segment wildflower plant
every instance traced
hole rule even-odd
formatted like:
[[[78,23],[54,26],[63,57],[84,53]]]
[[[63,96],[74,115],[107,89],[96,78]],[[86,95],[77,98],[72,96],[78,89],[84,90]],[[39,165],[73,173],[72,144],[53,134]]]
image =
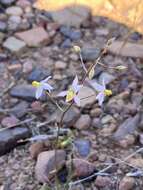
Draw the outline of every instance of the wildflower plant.
[[[61,129],[63,125],[63,121],[64,117],[67,112],[72,106],[74,103],[78,106],[80,106],[80,99],[78,95],[80,91],[80,90],[84,85],[85,80],[88,78],[89,83],[97,92],[96,100],[98,101],[100,107],[101,106],[102,106],[105,99],[105,97],[110,96],[112,95],[112,91],[111,89],[107,89],[105,83],[104,79],[103,78],[102,84],[97,83],[93,83],[91,79],[94,77],[95,71],[97,65],[102,65],[100,66],[106,67],[105,65],[101,63],[101,59],[103,55],[107,52],[107,48],[110,43],[111,45],[111,41],[113,40],[109,40],[106,45],[105,47],[93,64],[91,64],[89,68],[86,68],[86,67],[82,58],[81,49],[79,46],[73,46],[73,49],[79,56],[82,68],[84,72],[84,75],[81,81],[78,80],[78,76],[77,75],[75,76],[71,85],[68,89],[57,94],[56,98],[63,97],[65,97],[65,102],[69,104],[65,108],[62,107],[56,102],[55,97],[52,97],[51,92],[51,91],[55,89],[49,84],[48,85],[48,80],[51,79],[51,76],[50,76],[43,80],[39,82],[35,81],[32,82],[32,85],[37,88],[35,96],[36,96],[36,99],[39,99],[43,92],[44,91],[46,91],[47,95],[49,96],[51,100],[57,107],[62,113],[61,118],[58,125],[57,135],[56,139],[55,152],[55,163],[56,171],[58,171],[57,160],[57,150],[59,143],[59,139],[60,129]],[[117,70],[122,70],[126,69],[126,67],[122,65],[120,65],[116,67],[108,67]],[[63,142],[60,144],[65,146],[67,143],[68,142]]]

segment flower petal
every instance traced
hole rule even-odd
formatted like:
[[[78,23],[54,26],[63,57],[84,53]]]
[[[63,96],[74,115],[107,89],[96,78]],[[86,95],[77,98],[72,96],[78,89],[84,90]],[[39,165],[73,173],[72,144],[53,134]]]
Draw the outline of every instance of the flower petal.
[[[72,83],[73,90],[75,90],[78,84],[78,79],[77,75],[76,75]]]
[[[104,93],[100,92],[96,97],[96,98],[98,101],[100,106],[102,106],[103,100],[104,102],[104,96],[105,98]]]
[[[105,91],[106,87],[104,78],[103,77],[102,83],[104,88]]]
[[[104,86],[101,85],[96,82],[92,81],[89,81],[89,83],[95,90],[99,92],[104,91]]]
[[[42,85],[44,90],[48,90],[49,92],[54,89],[53,88],[51,85],[50,85],[46,83],[43,83],[42,81]]]
[[[78,93],[81,87],[83,87],[83,85],[77,85],[75,90],[74,88],[75,93]]]
[[[41,96],[43,91],[43,87],[40,85],[41,86],[37,87],[36,92],[36,99],[39,99]]]
[[[67,95],[67,91],[63,91],[61,92],[56,96],[63,97]]]
[[[42,82],[46,83],[50,78],[53,78],[50,76],[45,79],[40,82]]]
[[[77,96],[74,97],[74,101],[79,107],[80,105],[80,98]]]

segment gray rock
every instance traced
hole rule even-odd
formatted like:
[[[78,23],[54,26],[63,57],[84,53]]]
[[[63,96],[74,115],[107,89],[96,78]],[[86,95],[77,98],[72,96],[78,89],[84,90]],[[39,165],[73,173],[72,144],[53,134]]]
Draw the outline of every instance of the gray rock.
[[[139,123],[139,127],[143,132],[143,114],[141,114],[140,125]]]
[[[139,92],[136,92],[132,93],[131,99],[132,103],[136,105],[138,108],[140,106],[142,101],[143,101],[143,97],[141,93]]]
[[[91,123],[91,119],[89,115],[87,114],[82,114],[75,124],[76,125],[74,125],[76,129],[82,130],[87,129],[89,128]]]
[[[5,35],[5,34],[1,32],[0,33],[0,43],[1,45],[4,39]]]
[[[60,10],[52,12],[51,11],[51,15],[53,19],[53,20],[61,25],[71,26],[78,27],[89,17],[90,10],[86,7],[80,6],[70,6],[70,7]]]
[[[0,53],[0,61],[4,61],[8,58],[7,54],[3,53]]]
[[[16,1],[17,0],[0,0],[0,4],[1,3],[4,5],[10,5]]]
[[[1,32],[5,32],[7,27],[7,26],[6,22],[0,21],[0,30]]]
[[[81,37],[81,32],[79,31],[75,31],[77,30],[72,29],[69,27],[62,26],[60,29],[60,32],[66,37],[70,38],[72,40],[79,40]]]
[[[88,61],[93,61],[98,58],[100,53],[100,49],[98,48],[93,48],[89,47],[91,48],[85,47],[83,47],[81,51],[81,53],[83,60]]]
[[[5,43],[4,41],[3,47],[9,50],[14,53],[16,53],[22,51],[26,46],[25,42],[22,41],[14,37],[8,37],[10,38],[6,39]]]
[[[21,22],[21,17],[17,16],[10,16],[8,22],[8,30],[15,31],[18,29]]]
[[[143,146],[143,133],[139,135],[139,141]]]
[[[36,81],[40,81],[44,79],[50,75],[50,73],[48,72],[49,71],[41,68],[36,68],[29,74],[28,79],[29,82]]]
[[[117,141],[119,141],[125,138],[125,136],[130,134],[134,134],[134,133],[137,129],[139,127],[140,115],[138,114],[133,117],[131,117],[127,119],[118,127],[117,131],[113,134],[112,138]]]
[[[116,79],[116,77],[106,72],[102,72],[99,77],[99,83],[102,84],[103,82],[103,78],[105,82],[105,84],[109,84],[110,83]]]
[[[51,151],[47,151],[43,152],[38,155],[38,159],[35,167],[35,171],[36,177],[39,182],[44,183],[48,182],[53,176],[54,174],[51,173],[55,170],[55,151],[53,150]],[[57,162],[56,162],[59,169],[61,168],[65,161],[66,155],[66,154],[64,150],[57,150]]]
[[[20,16],[24,13],[23,12],[22,8],[21,8],[17,6],[10,6],[12,7],[8,7],[5,12],[7,15],[11,15]]]
[[[28,101],[32,101],[36,99],[35,96],[36,88],[31,85],[28,85],[24,84],[22,85],[18,85],[12,88],[10,92],[10,95],[14,97],[20,98]],[[42,101],[46,100],[46,96],[44,92],[41,98],[41,100],[44,100]]]
[[[74,143],[76,148],[77,148],[79,155],[83,157],[87,157],[88,156],[90,152],[91,144],[89,140],[79,139],[77,139],[77,141],[76,139]]]
[[[61,48],[70,48],[72,45],[72,43],[70,39],[68,39],[64,40],[65,41],[61,44]]]
[[[21,102],[17,104],[17,105],[12,108],[10,112],[18,118],[20,118],[24,116],[27,112],[27,108],[29,107],[28,103],[24,101]]]

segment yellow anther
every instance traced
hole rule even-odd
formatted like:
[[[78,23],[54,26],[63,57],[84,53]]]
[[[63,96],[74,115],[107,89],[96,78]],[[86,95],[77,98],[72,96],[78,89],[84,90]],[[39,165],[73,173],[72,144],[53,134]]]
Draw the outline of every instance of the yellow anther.
[[[107,96],[108,96],[112,95],[112,91],[107,89],[104,90],[104,95]]]
[[[66,102],[70,102],[74,97],[75,96],[75,92],[70,88],[67,93],[66,100]]]
[[[34,81],[32,82],[32,86],[37,87],[41,86],[40,85],[40,82]]]

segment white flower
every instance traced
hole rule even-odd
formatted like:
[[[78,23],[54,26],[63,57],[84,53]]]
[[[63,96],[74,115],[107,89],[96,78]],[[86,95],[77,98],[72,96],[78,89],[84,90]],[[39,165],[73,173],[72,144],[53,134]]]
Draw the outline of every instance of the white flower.
[[[100,106],[102,106],[104,100],[106,96],[108,96],[112,95],[112,91],[108,89],[106,89],[105,83],[103,78],[103,82],[102,85],[101,85],[96,82],[92,83],[91,81],[90,84],[98,93],[98,96],[97,94],[96,98],[98,101]]]
[[[53,87],[46,82],[52,77],[50,76],[45,79],[39,82],[38,81],[34,81],[33,80],[32,85],[37,88],[36,91],[36,96],[35,94],[37,100],[38,99],[41,97],[41,96],[44,90],[48,90],[46,91],[51,92],[52,89],[53,91]]]
[[[66,95],[66,102],[71,102],[69,101],[74,100],[75,103],[79,106],[80,106],[80,100],[78,96],[77,96],[79,91],[82,86],[83,85],[79,85],[78,82],[78,77],[76,76],[73,81],[71,87],[70,86],[69,90],[60,92],[58,95],[58,96],[65,97]]]

